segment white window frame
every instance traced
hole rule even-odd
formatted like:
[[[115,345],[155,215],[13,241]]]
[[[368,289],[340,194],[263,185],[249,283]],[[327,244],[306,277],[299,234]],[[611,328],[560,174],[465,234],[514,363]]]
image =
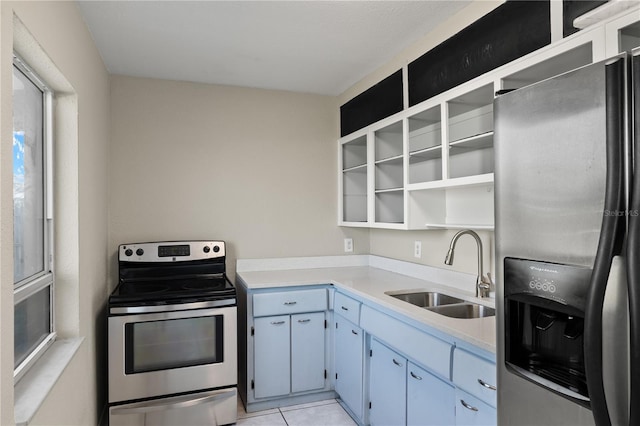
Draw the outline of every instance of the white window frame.
[[[54,342],[56,338],[55,317],[55,282],[53,249],[54,245],[54,230],[53,215],[54,211],[53,170],[53,122],[54,96],[53,92],[45,82],[14,52],[13,57],[13,65],[43,92],[43,175],[44,179],[43,192],[43,202],[45,218],[44,223],[43,271],[22,280],[14,284],[14,306],[40,291],[49,287],[49,296],[50,328],[49,333],[43,340],[14,370],[14,383],[18,382]]]

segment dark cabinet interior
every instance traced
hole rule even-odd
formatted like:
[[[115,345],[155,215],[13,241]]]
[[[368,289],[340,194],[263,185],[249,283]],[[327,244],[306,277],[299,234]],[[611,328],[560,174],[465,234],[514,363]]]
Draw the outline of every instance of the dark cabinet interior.
[[[415,60],[408,65],[409,105],[412,106],[545,46],[551,42],[550,1],[508,1]]]
[[[399,70],[380,82],[349,101],[340,107],[340,130],[341,136],[344,136],[373,123],[403,110],[404,105],[403,98],[402,70]]]
[[[550,44],[551,40],[551,0],[508,0],[501,5],[410,63],[407,68],[408,94],[408,107],[413,106]],[[340,107],[341,137],[403,110],[403,86],[402,69],[394,73]],[[563,12],[563,37],[579,31],[573,25],[573,19],[607,2],[603,0],[564,0],[562,4]]]

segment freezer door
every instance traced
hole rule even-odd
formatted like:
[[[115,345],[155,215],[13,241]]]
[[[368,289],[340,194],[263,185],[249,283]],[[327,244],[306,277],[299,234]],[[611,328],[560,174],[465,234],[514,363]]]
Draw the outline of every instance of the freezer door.
[[[592,411],[507,371],[505,367],[504,284],[504,257],[510,257],[594,268],[601,230],[608,217],[617,218],[626,214],[617,207],[611,210],[605,208],[607,172],[607,83],[605,63],[597,63],[498,97],[494,102],[495,125],[495,143],[497,287],[496,303],[498,308],[498,419],[500,424],[594,425]],[[623,160],[618,166],[624,175],[625,165]]]
[[[605,191],[606,163],[605,80],[604,65],[596,64],[498,97],[495,101],[495,168],[497,248],[500,254],[507,254],[512,257],[581,266],[593,267],[602,220]]]
[[[634,166],[635,172],[631,187],[630,207],[629,228],[627,252],[628,256],[627,268],[630,320],[630,363],[631,367],[630,376],[630,424],[640,424],[640,418],[640,156],[640,47],[632,52],[632,65],[631,69],[632,81],[632,93],[631,97],[633,104],[631,119],[631,131],[634,154]]]

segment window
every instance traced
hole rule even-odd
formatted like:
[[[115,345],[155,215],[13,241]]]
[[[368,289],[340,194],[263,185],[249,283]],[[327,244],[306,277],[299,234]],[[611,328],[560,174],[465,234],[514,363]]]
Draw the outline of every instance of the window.
[[[14,55],[13,82],[13,163],[14,255],[14,379],[18,380],[55,339],[53,309],[53,288],[54,284],[52,242],[53,221],[52,182],[52,93],[37,75],[19,58]]]

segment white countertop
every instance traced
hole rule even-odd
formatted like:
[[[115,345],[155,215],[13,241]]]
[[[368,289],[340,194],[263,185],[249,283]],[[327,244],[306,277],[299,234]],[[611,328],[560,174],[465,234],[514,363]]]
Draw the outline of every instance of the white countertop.
[[[496,325],[495,316],[475,319],[457,319],[438,314],[389,296],[385,292],[405,290],[418,290],[437,291],[469,301],[495,308],[494,298],[477,298],[470,292],[460,290],[460,285],[452,286],[440,284],[434,280],[443,278],[433,274],[434,281],[414,277],[372,266],[352,266],[307,268],[272,270],[247,270],[239,265],[239,270],[237,274],[248,288],[253,290],[269,288],[327,284],[332,284],[338,289],[342,289],[367,301],[375,303],[402,315],[450,335],[455,339],[460,339],[479,348],[495,354],[496,348]],[[432,268],[424,267],[426,276]],[[467,287],[473,288],[473,281]],[[404,263],[399,261],[390,261]]]

